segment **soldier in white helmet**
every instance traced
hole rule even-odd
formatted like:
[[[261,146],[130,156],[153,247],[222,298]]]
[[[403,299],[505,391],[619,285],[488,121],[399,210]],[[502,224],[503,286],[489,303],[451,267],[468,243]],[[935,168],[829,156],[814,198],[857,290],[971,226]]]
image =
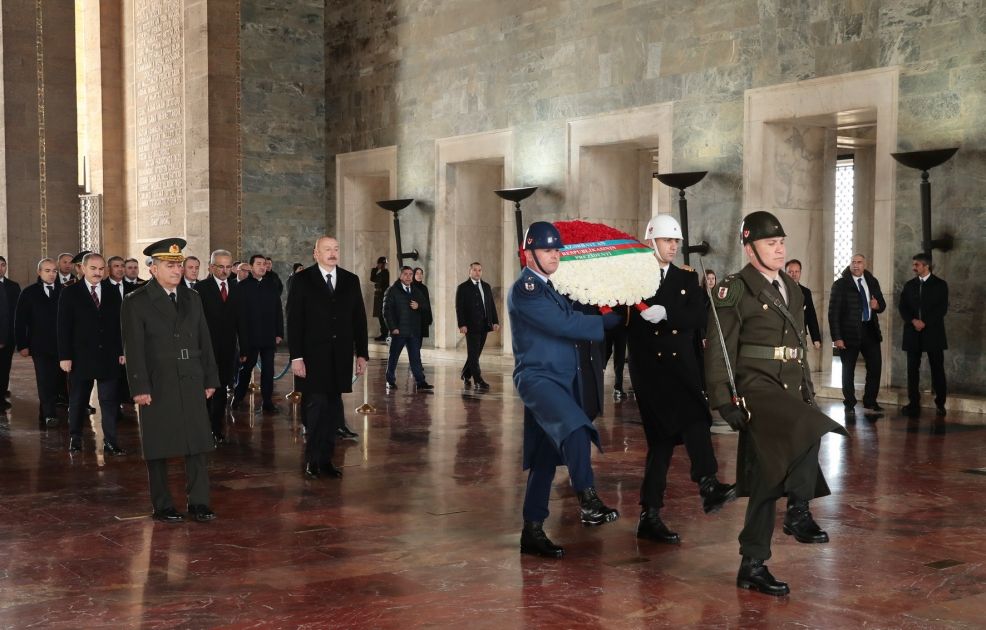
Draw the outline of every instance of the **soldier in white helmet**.
[[[736,498],[734,486],[721,483],[717,478],[718,466],[711,440],[710,429],[712,419],[703,390],[700,358],[694,341],[697,330],[705,325],[707,314],[706,303],[695,271],[677,267],[672,262],[681,244],[682,234],[678,222],[671,215],[662,214],[651,218],[643,238],[653,249],[660,266],[660,284],[656,294],[644,301],[650,307],[642,312],[632,308],[629,321],[630,373],[648,444],[645,472],[640,495],[641,513],[636,537],[669,544],[679,544],[679,536],[665,525],[660,516],[671,457],[675,446],[684,443],[691,462],[691,479],[697,482],[705,513],[717,511]]]

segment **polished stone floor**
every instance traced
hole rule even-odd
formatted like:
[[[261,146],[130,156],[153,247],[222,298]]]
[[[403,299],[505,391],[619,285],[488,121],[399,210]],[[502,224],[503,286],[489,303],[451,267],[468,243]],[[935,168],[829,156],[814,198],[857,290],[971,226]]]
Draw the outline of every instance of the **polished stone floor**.
[[[350,425],[361,438],[340,448],[335,463],[344,465],[345,479],[305,481],[300,474],[301,434],[287,404],[279,415],[237,412],[229,429],[230,441],[212,457],[213,507],[220,517],[211,523],[160,524],[150,520],[146,480],[133,416],[121,422],[121,443],[132,454],[104,462],[88,430],[83,454],[69,457],[67,426],[38,430],[30,361],[17,357],[12,381],[13,409],[0,424],[0,627],[129,628],[219,627],[340,628],[657,628],[661,627],[982,628],[986,617],[986,416],[950,414],[943,434],[934,434],[928,413],[913,430],[893,409],[875,423],[860,418],[846,438],[827,436],[820,459],[834,494],[813,503],[814,514],[833,539],[829,545],[800,545],[776,530],[771,571],[791,584],[793,594],[780,600],[736,589],[734,582],[744,499],[711,516],[704,516],[681,448],[673,461],[665,520],[683,536],[677,548],[637,541],[632,534],[645,445],[634,402],[610,402],[598,423],[607,453],[594,457],[600,495],[624,514],[618,522],[595,529],[581,528],[565,474],[560,468],[547,531],[568,553],[559,561],[519,556],[518,545],[524,477],[520,471],[521,409],[506,368],[486,369],[492,392],[479,395],[461,390],[457,363],[432,358],[426,366],[435,394],[411,394],[407,378],[393,395],[382,392],[383,359],[372,359],[370,401],[378,411],[365,417],[349,412]],[[717,430],[714,437],[724,480],[733,480],[735,435]],[[171,482],[177,497],[184,478],[176,462]],[[840,401],[823,401],[827,410],[842,421]],[[349,411],[363,401],[355,394],[345,398]],[[279,394],[288,391],[286,379],[278,382]]]

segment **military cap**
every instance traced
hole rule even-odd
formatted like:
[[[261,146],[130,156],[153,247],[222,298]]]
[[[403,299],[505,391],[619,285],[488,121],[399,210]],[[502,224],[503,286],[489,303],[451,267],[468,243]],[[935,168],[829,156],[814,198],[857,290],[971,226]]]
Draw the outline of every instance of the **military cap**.
[[[181,250],[187,245],[186,240],[179,238],[167,238],[156,242],[146,247],[143,251],[144,255],[157,260],[161,260],[179,262],[183,262],[185,257]]]
[[[88,254],[93,253],[88,250],[81,251],[73,257],[71,262],[74,264],[78,264],[82,263],[83,258]]]
[[[741,241],[744,245],[758,240],[770,238],[785,237],[786,235],[778,219],[771,213],[764,211],[756,211],[745,216],[741,226]]]

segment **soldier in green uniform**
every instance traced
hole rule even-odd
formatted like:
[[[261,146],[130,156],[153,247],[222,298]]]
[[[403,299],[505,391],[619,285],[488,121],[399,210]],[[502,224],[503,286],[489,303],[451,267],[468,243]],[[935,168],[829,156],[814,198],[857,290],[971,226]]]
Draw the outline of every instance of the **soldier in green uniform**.
[[[764,562],[769,559],[777,498],[788,496],[788,507],[783,531],[804,543],[826,543],[829,536],[816,525],[807,506],[810,499],[830,494],[818,464],[819,439],[827,432],[846,433],[843,427],[826,416],[815,405],[813,388],[805,355],[806,347],[802,291],[783,271],[786,254],[783,229],[774,215],[760,210],[744,217],[740,235],[749,263],[738,273],[729,275],[715,288],[708,327],[709,346],[705,364],[708,397],[711,405],[732,428],[740,431],[737,461],[737,494],[749,497],[744,526],[739,538],[742,559],[736,586],[776,596],[789,594],[788,585],[773,578]],[[735,372],[735,390],[726,364]]]
[[[176,510],[168,487],[167,458],[184,457],[189,517],[200,522],[216,518],[209,506],[209,487],[206,454],[215,448],[206,403],[219,385],[218,371],[199,295],[182,283],[183,239],[174,238],[160,241],[147,247],[143,253],[151,258],[150,269],[153,279],[126,296],[122,307],[121,322],[128,380],[134,402],[139,408],[139,424],[143,456],[147,464],[154,519],[166,522],[180,522],[185,517]]]

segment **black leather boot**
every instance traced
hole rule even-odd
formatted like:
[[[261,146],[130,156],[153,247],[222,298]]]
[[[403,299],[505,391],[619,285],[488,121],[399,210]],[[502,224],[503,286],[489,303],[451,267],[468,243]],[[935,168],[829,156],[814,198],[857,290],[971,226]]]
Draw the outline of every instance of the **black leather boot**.
[[[703,509],[706,514],[717,512],[728,503],[737,499],[735,484],[725,484],[720,482],[715,475],[709,475],[699,480],[699,491],[703,501]]]
[[[580,514],[582,525],[591,526],[595,526],[618,520],[619,514],[617,510],[607,507],[598,496],[594,488],[590,487],[577,493],[580,504]]]
[[[777,596],[789,595],[790,591],[788,585],[775,579],[769,571],[763,560],[756,560],[744,555],[737,577],[737,587],[752,590],[768,595]]]
[[[805,543],[829,543],[829,538],[826,532],[822,530],[814,520],[809,510],[807,501],[799,501],[789,505],[787,511],[783,526],[784,534],[793,535],[798,542]]]
[[[543,522],[531,522],[525,521],[522,532],[520,548],[522,554],[526,554],[554,558],[561,558],[564,553],[563,548],[554,544],[547,536],[543,530]]]
[[[666,544],[680,544],[680,538],[678,534],[669,530],[662,520],[659,515],[659,508],[644,508],[641,513],[636,532],[636,537]]]

